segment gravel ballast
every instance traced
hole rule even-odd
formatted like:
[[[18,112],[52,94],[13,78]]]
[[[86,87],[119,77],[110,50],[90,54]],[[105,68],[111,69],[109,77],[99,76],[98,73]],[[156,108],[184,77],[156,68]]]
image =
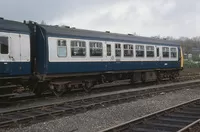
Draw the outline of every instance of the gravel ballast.
[[[89,111],[85,113],[79,114],[73,116],[65,117],[58,119],[46,122],[35,124],[31,126],[22,128],[18,128],[7,130],[10,132],[92,132],[99,131],[104,129],[139,117],[154,112],[182,103],[193,99],[200,98],[200,89],[187,89],[183,90],[169,93],[162,93],[159,95],[150,98],[140,99],[136,101],[131,102],[109,107],[96,110]]]

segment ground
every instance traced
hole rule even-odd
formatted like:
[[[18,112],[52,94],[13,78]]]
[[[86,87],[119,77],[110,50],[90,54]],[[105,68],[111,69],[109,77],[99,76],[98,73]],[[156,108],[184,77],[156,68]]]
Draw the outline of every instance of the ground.
[[[93,132],[102,130],[112,126],[117,125],[148,114],[171,107],[178,104],[195,99],[200,98],[200,88],[195,88],[197,89],[187,89],[169,93],[163,93],[159,95],[149,98],[140,99],[136,101],[131,102],[105,108],[89,111],[88,112],[75,115],[61,118],[41,123],[35,124],[34,125],[22,128],[18,128],[7,130],[9,132],[61,132],[65,131],[66,132]],[[181,73],[181,75],[195,74],[199,74],[200,73],[200,69],[196,69],[194,68],[192,69],[184,69]]]
[[[183,75],[188,75],[188,73],[191,74],[200,74],[200,68],[184,68],[183,71],[180,72],[181,77]]]
[[[198,89],[187,89],[179,91],[168,93],[163,93],[159,95],[149,98],[142,99],[128,103],[126,103],[110,107],[100,109],[86,112],[87,113],[78,114],[73,116],[65,117],[58,119],[42,123],[36,124],[33,125],[28,127],[22,128],[12,129],[8,131],[11,132],[36,132],[34,131],[43,132],[64,132],[62,131],[69,132],[92,132],[99,131],[112,126],[117,125],[126,121],[130,121],[131,120],[151,113],[160,110],[188,101],[195,99],[200,98],[200,88],[196,88]]]

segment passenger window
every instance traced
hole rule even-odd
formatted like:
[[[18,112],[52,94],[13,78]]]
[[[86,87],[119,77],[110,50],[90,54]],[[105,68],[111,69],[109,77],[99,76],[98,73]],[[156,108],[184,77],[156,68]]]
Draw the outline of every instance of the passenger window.
[[[0,54],[8,54],[8,49],[9,51],[8,44],[8,37],[0,37]]]
[[[127,44],[125,44],[124,47],[124,57],[132,57],[133,55],[133,45]]]
[[[66,57],[67,55],[67,49],[66,40],[63,40],[61,39],[57,41],[57,53],[58,57]]]
[[[170,48],[171,54],[171,58],[176,58],[177,57],[177,53],[176,48]]]
[[[140,45],[136,45],[136,57],[144,57],[144,46]]]
[[[162,47],[163,58],[169,58],[169,48],[167,47]]]
[[[71,41],[71,56],[86,56],[86,42],[84,41]]]
[[[111,45],[109,44],[107,44],[107,56],[111,56]]]
[[[159,48],[157,48],[157,57],[159,57]]]
[[[146,46],[146,51],[147,57],[154,57],[154,46]]]
[[[102,56],[103,54],[103,50],[102,43],[100,42],[90,42],[90,56]]]
[[[117,57],[121,57],[121,44],[115,44],[115,56]]]

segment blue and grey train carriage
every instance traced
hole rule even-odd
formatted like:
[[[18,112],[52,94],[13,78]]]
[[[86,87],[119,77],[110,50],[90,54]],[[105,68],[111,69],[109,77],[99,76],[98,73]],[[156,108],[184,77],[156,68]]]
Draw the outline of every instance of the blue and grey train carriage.
[[[87,91],[90,91],[93,86],[98,84],[125,79],[130,79],[132,83],[139,81],[150,81],[161,80],[167,78],[174,79],[179,75],[179,71],[183,68],[183,59],[181,47],[178,42],[144,37],[106,32],[102,32],[64,27],[42,25],[32,22],[24,23],[12,22],[5,20],[1,20],[1,23],[11,23],[14,25],[8,27],[13,27],[15,26],[21,29],[13,31],[17,33],[19,38],[2,45],[7,45],[9,48],[14,50],[12,54],[8,51],[7,56],[11,65],[9,66],[10,70],[7,74],[1,74],[1,78],[8,77],[14,78],[20,75],[12,73],[17,73],[21,74],[20,76],[29,76],[28,83],[28,87],[33,90],[36,94],[40,94],[45,88],[50,89],[57,95],[63,94],[66,90],[70,90],[75,87],[79,87],[83,88]],[[18,53],[20,59],[19,63],[14,61],[16,59],[13,53],[17,54]],[[0,54],[0,60],[3,64],[7,62],[1,57],[5,55]],[[20,48],[12,45],[15,40],[17,44],[21,43]],[[25,38],[21,40],[23,36]]]
[[[26,80],[30,77],[31,73],[30,52],[30,30],[27,25],[26,25],[22,23],[13,21],[5,20],[2,17],[0,20],[0,87],[0,93],[3,93],[3,91],[6,91],[5,87],[1,87],[11,82],[14,84],[21,82],[23,81],[21,80]]]

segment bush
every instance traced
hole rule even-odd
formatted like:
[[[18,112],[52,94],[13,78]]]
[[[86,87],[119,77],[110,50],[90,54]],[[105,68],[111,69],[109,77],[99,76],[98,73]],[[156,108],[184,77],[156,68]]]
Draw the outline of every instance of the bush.
[[[184,68],[200,68],[200,63],[198,62],[197,62],[190,60],[185,60],[184,63]]]

